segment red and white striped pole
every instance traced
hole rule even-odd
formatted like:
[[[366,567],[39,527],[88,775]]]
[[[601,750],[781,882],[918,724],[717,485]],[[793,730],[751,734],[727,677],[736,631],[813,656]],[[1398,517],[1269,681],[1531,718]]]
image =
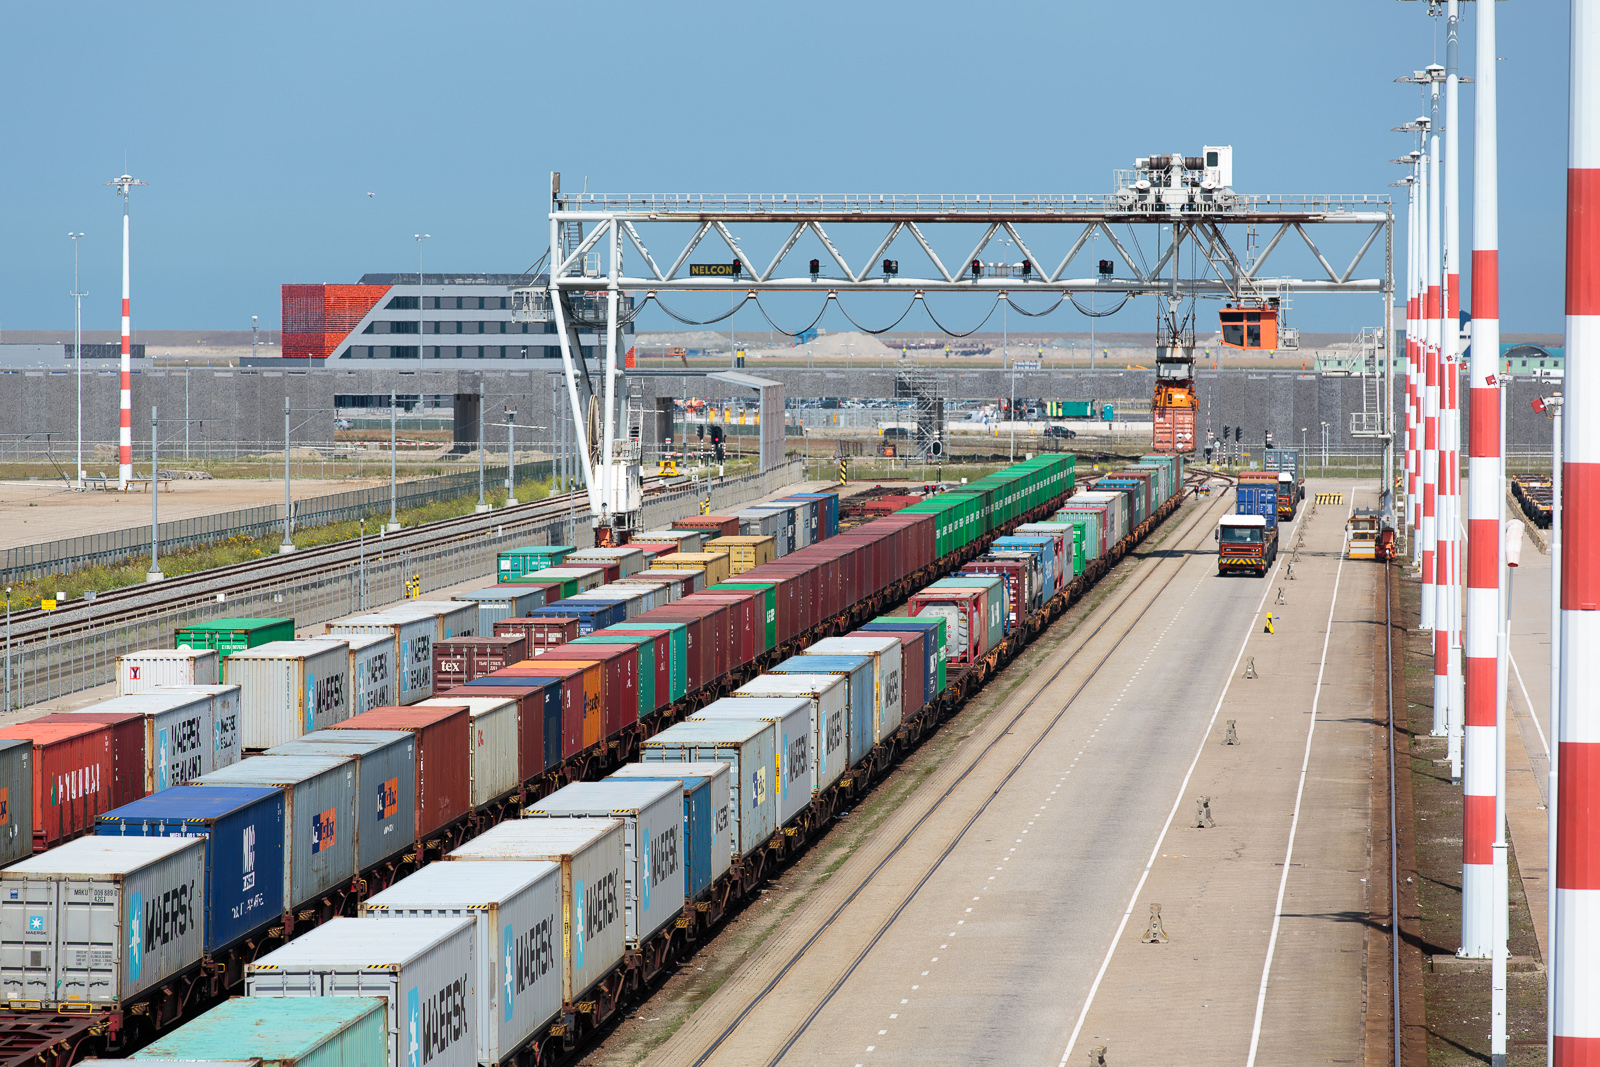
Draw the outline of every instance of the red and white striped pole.
[[[126,174],[106,184],[116,187],[121,194],[124,202],[122,264],[120,381],[119,408],[119,489],[126,489],[133,477],[131,438],[131,344],[129,242],[129,190],[133,187],[147,184]]]
[[[1566,341],[1563,485],[1559,721],[1558,835],[1555,901],[1553,1059],[1555,1067],[1592,1067],[1600,1062],[1600,664],[1595,650],[1600,649],[1600,0],[1572,0],[1566,252]]]
[[[1437,122],[1430,131],[1426,169],[1427,216],[1423,258],[1423,385],[1422,518],[1421,528],[1422,554],[1420,628],[1434,630],[1437,599],[1435,584],[1436,519],[1438,459],[1437,427],[1439,406],[1437,357],[1438,353],[1439,249],[1440,213]],[[1444,736],[1447,732],[1443,702],[1435,700],[1432,736]]]
[[[1494,5],[1485,1],[1477,9],[1472,280],[1472,341],[1470,346],[1465,657],[1463,887],[1460,955],[1475,958],[1490,957],[1500,930],[1497,883],[1495,842],[1501,838],[1496,796],[1497,723],[1504,686],[1499,677],[1500,561],[1503,555],[1503,468],[1500,439],[1498,284],[1497,132]]]
[[[1445,131],[1441,297],[1441,490],[1443,497],[1438,528],[1441,543],[1436,551],[1436,581],[1442,584],[1441,609],[1445,625],[1435,627],[1444,634],[1447,715],[1450,723],[1448,754],[1456,781],[1461,778],[1463,718],[1462,677],[1462,567],[1460,533],[1461,510],[1460,491],[1460,418],[1461,366],[1459,358],[1460,165],[1461,147],[1458,78],[1459,0],[1446,0],[1446,63],[1442,72],[1444,79]],[[1443,575],[1438,574],[1442,557]]]
[[[1419,206],[1422,181],[1415,162],[1409,187],[1408,222],[1408,276],[1407,315],[1406,442],[1407,447],[1406,518],[1411,531],[1411,543],[1414,557],[1421,551],[1417,528],[1420,517],[1419,494],[1420,472],[1420,367],[1417,332],[1421,315],[1417,281],[1420,277],[1417,261],[1421,246],[1418,236]]]

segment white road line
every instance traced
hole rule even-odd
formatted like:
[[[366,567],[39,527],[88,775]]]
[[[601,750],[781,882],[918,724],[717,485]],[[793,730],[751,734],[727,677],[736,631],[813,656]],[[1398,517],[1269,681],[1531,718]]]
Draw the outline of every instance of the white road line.
[[[1335,609],[1345,556],[1342,545],[1331,598],[1309,724],[1298,782],[1294,808],[1275,906],[1271,930],[1259,988],[1246,1067],[1254,1067],[1258,1050],[1270,973],[1280,929],[1282,912],[1309,764]],[[1347,514],[1347,524],[1354,507],[1355,486],[1351,486],[1351,509]]]
[[[1514,656],[1507,649],[1508,659],[1516,676],[1530,717],[1534,722],[1547,758],[1550,756],[1550,747],[1524,683]]]
[[[1096,994],[1109,967],[1112,957],[1133,912],[1167,833],[1183,801],[1189,783],[1214,726],[1233,679],[1237,674],[1245,651],[1282,562],[1281,551],[1257,608],[1247,623],[1246,633],[1195,753],[1177,792],[1173,805],[1152,850],[1088,993],[1057,1067],[1064,1067],[1072,1053]],[[1207,573],[1201,578],[1202,583],[1213,576]],[[1193,591],[1184,603],[1194,596]]]

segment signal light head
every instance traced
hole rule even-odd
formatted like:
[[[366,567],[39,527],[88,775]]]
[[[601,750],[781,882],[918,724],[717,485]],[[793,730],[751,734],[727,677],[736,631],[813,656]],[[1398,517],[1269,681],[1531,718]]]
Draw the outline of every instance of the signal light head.
[[[809,261],[809,272],[812,277],[816,277],[820,272],[820,260],[815,258],[814,258]]]
[[[982,273],[982,260],[974,259],[971,264],[971,273],[974,278],[981,277]]]
[[[1101,259],[1098,264],[1098,271],[1101,276],[1111,276],[1114,271],[1114,265],[1112,260],[1106,259]]]
[[[1030,276],[1032,272],[1031,267],[1031,262],[1025,259],[1020,263],[1021,275],[1026,278]]]
[[[898,274],[898,260],[884,259],[882,263],[883,274],[891,276]]]
[[[736,275],[742,274],[742,261],[736,258],[731,265],[733,274]]]

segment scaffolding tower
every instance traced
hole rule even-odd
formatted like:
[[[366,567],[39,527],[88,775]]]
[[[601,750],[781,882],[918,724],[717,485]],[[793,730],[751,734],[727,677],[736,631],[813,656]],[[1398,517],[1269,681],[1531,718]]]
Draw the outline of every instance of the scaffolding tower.
[[[911,411],[915,420],[914,443],[914,457],[926,461],[941,459],[948,440],[945,425],[945,396],[948,390],[948,376],[936,373],[925,366],[918,367],[913,358],[906,357],[896,372],[894,382],[894,396],[899,401],[912,400]]]

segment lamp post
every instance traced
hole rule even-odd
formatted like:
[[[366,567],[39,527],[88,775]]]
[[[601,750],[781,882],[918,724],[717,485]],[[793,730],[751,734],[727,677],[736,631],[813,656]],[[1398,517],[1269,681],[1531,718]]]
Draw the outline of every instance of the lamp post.
[[[506,507],[515,506],[519,503],[515,496],[515,425],[516,411],[507,410],[505,414],[506,421],[505,425],[508,430],[508,467],[506,484],[507,488]]]
[[[284,405],[284,490],[285,496],[283,526],[284,532],[279,551],[281,555],[296,551],[292,539],[291,519],[292,515],[291,490],[291,401],[286,395]]]
[[[479,498],[475,508],[475,513],[482,513],[492,510],[485,497],[485,461],[486,441],[484,433],[484,420],[482,387],[480,382],[479,397],[478,427],[479,477]]]
[[[391,391],[391,504],[389,522],[385,528],[386,532],[398,532],[401,528],[397,518],[397,473],[396,464],[397,446],[396,427],[397,423],[396,412],[397,397],[395,392]]]
[[[83,462],[82,370],[81,347],[81,299],[88,294],[79,291],[79,239],[85,235],[81,232],[68,232],[73,243],[74,259],[74,279],[72,295],[74,299],[74,351],[76,374],[77,406],[77,448],[76,452],[77,488],[83,489],[86,477]]]
[[[257,354],[258,328],[258,316],[252,314],[252,358],[255,358]]]
[[[419,268],[418,301],[419,316],[418,321],[418,357],[419,361],[424,357],[423,339],[425,324],[423,290],[424,283],[423,264],[423,242],[432,236],[429,234],[422,233],[413,235],[418,244]]]
[[[11,600],[12,588],[8,586],[5,590],[6,602],[6,642],[5,665],[5,710],[9,711],[12,707],[12,674],[11,667],[12,657],[11,624]]]
[[[158,426],[158,412],[156,407],[152,405],[151,424],[151,456],[150,489],[152,500],[151,540],[150,565],[146,577],[147,582],[161,581],[164,577],[158,566],[158,442],[157,438]]]

